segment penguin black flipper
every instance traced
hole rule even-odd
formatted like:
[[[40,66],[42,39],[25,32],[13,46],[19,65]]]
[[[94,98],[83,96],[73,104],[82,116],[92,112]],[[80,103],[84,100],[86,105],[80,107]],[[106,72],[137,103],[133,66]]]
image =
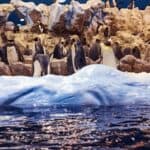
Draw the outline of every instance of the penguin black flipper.
[[[14,46],[15,46],[17,54],[18,54],[19,61],[24,62],[24,58],[21,52],[20,51],[19,47],[15,44]]]
[[[7,48],[6,44],[3,48],[2,46],[1,53],[1,57],[2,61],[6,64],[8,64],[7,53]]]

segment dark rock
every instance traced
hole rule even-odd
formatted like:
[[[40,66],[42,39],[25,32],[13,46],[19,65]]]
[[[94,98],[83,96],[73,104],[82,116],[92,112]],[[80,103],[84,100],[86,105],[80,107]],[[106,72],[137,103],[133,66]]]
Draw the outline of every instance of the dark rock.
[[[40,12],[34,9],[35,10],[32,10],[29,14],[29,15],[34,23],[38,23],[36,22],[41,21],[41,18],[42,16]]]
[[[128,71],[126,72],[132,72],[133,70],[132,71],[132,66],[128,64],[124,63],[121,62],[118,67],[118,69],[124,72]]]
[[[67,75],[68,74],[67,69],[67,64],[65,60],[61,59],[59,60],[53,60],[51,64],[51,72],[52,74],[63,75]]]
[[[39,22],[37,23],[36,23],[32,26],[31,31],[31,32],[36,33],[47,33],[48,31],[47,26]]]
[[[11,75],[11,72],[8,66],[9,65],[4,64],[6,63],[0,62],[0,75]]]
[[[137,59],[133,56],[131,55],[127,55],[120,60],[122,62],[120,63],[127,64],[134,65],[134,64],[136,60]]]
[[[59,20],[60,21],[56,23],[52,28],[52,30],[57,34],[61,34],[59,35],[66,33],[67,32],[65,28],[65,20],[64,15],[61,15]]]
[[[17,75],[30,76],[32,75],[32,71],[31,67],[29,67],[24,64],[20,62],[16,63],[14,63],[10,65],[10,68],[12,75]]]
[[[141,72],[145,72],[150,73],[150,63],[147,63],[147,62],[140,59],[136,59],[134,56],[130,55],[126,55],[125,57],[121,59],[120,64],[118,66],[118,70],[130,72],[140,73]]]
[[[143,66],[142,70],[145,72],[150,73],[150,63],[145,63]]]
[[[143,64],[141,63],[135,63],[133,66],[133,72],[138,73],[145,71],[143,69]]]

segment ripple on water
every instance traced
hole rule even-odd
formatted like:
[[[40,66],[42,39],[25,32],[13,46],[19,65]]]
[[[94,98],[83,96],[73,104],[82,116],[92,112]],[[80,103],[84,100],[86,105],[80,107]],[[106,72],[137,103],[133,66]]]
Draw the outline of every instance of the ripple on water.
[[[19,113],[13,109],[12,112],[7,110],[0,113],[0,149],[7,149],[8,147],[14,149],[40,149],[44,148],[55,149],[66,148],[83,149],[100,149],[98,148],[108,149],[112,148],[119,149],[124,149],[132,148],[130,149],[141,148],[150,148],[150,106],[144,105],[132,105],[130,106],[124,106],[98,107],[94,107],[68,108],[56,108],[58,107],[28,109],[22,110],[22,113]]]

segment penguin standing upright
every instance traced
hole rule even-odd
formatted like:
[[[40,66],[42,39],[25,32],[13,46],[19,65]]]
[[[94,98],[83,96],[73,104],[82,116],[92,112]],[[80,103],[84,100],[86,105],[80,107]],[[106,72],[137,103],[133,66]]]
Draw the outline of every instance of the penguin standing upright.
[[[95,63],[99,63],[98,64],[102,62],[102,55],[100,43],[101,43],[99,39],[96,39],[90,48],[89,54],[89,58]]]
[[[141,59],[141,53],[140,49],[136,46],[132,49],[132,55],[139,59]]]
[[[64,56],[63,49],[65,48],[63,47],[64,43],[60,38],[59,41],[56,45],[55,45],[53,53],[53,58],[58,59],[62,59]]]
[[[77,70],[78,70],[85,66],[86,64],[86,60],[83,46],[81,42],[78,37],[75,40],[74,37],[71,41],[71,43],[70,50],[69,50],[67,59],[68,73],[71,74],[77,72]]]
[[[108,66],[116,68],[117,66],[117,64],[114,52],[112,46],[111,39],[107,40],[103,43],[101,43],[101,47],[103,56],[103,64]]]
[[[86,62],[84,50],[83,46],[80,40],[78,40],[75,45],[76,50],[75,63],[77,70],[78,70],[84,67],[85,65],[86,67]]]
[[[117,42],[116,41],[113,45],[113,49],[117,63],[119,63],[119,62],[123,57],[122,49],[119,43]]]
[[[76,39],[72,38],[69,43],[68,50],[67,60],[67,64],[68,74],[72,74],[76,72],[77,70],[76,66],[75,65],[75,61],[76,51],[74,43],[75,45],[75,40]]]
[[[35,37],[35,55],[38,54],[44,54],[44,48],[41,42],[41,39],[37,37],[36,39]]]
[[[24,60],[24,59],[21,53],[19,48],[16,44],[14,40],[14,37],[12,33],[8,32],[7,35],[7,41],[5,45],[3,46],[2,51],[3,55],[2,57],[2,61],[6,62],[5,63],[10,65],[11,64],[18,62],[18,61],[23,62]]]
[[[33,76],[41,76],[46,75],[50,73],[50,59],[48,55],[46,54],[44,54],[44,48],[42,44],[40,39],[38,38],[36,38],[35,41],[35,53],[33,57],[33,61],[32,68]]]

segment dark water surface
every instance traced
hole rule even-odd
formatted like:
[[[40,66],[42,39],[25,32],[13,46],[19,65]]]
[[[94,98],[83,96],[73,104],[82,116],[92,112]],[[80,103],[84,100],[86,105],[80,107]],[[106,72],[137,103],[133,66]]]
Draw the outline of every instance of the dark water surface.
[[[120,106],[81,107],[73,107],[69,108],[63,107],[49,107],[41,108],[21,109],[10,107],[5,107],[0,108],[0,149],[65,149],[101,149],[99,148],[106,149],[150,149],[150,105],[139,105],[136,104],[132,105]]]

